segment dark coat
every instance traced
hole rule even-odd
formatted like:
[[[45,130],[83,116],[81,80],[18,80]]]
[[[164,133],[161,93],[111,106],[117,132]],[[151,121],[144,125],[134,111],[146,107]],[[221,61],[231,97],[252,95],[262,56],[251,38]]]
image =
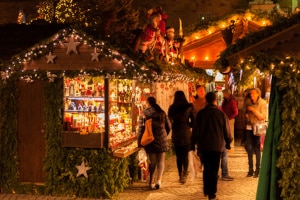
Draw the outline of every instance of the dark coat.
[[[155,140],[151,143],[148,145],[144,147],[146,152],[149,153],[160,153],[165,152],[169,150],[169,145],[167,137],[171,129],[171,124],[165,112],[160,113],[151,107],[144,109],[142,117],[140,115],[138,134],[139,134],[138,141],[139,146],[141,147],[140,142],[142,136],[144,131],[144,121],[148,119],[152,118],[152,130]]]
[[[197,144],[199,151],[208,151],[223,152],[226,144],[226,148],[230,150],[230,144],[232,140],[232,136],[230,134],[230,130],[228,121],[229,121],[227,116],[223,111],[219,110],[217,106],[212,104],[208,104],[205,108],[198,112],[195,125],[193,129],[192,136],[192,145]]]
[[[188,105],[181,106],[177,106],[171,105],[168,111],[168,116],[172,124],[172,142],[176,145],[181,146],[190,145],[191,143],[191,137],[192,133],[191,129],[193,125],[194,121],[193,118],[193,108],[192,104],[186,104]]]

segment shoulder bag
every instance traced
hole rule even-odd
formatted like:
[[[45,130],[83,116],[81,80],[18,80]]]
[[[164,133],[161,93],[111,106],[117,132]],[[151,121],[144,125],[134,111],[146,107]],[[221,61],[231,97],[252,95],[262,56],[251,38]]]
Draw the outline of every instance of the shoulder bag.
[[[145,129],[141,139],[141,145],[144,146],[148,145],[149,144],[154,141],[154,138],[152,130],[152,119],[149,119],[145,121]]]
[[[264,122],[256,122],[253,126],[253,134],[256,136],[265,136],[268,128],[268,122],[262,121]]]

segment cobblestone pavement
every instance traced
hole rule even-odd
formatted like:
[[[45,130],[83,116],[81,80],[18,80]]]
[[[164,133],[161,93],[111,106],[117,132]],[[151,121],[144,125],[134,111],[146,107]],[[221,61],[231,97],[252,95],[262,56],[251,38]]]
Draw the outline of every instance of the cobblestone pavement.
[[[165,170],[162,181],[162,188],[158,190],[148,190],[148,183],[140,181],[133,183],[132,186],[121,193],[113,199],[120,200],[158,200],[162,199],[167,200],[202,200],[207,199],[203,193],[202,172],[199,171],[197,177],[193,181],[190,176],[185,184],[179,183],[179,178],[177,172],[175,161],[175,156],[172,156],[165,161]],[[229,158],[228,161],[229,175],[235,178],[233,181],[226,181],[218,180],[218,187],[217,198],[220,200],[231,200],[235,199],[248,200],[254,200],[256,197],[256,191],[258,182],[258,178],[246,177],[248,170],[247,159],[247,155],[244,148],[241,146],[236,145],[235,148],[228,153]],[[0,194],[0,199],[3,200],[72,200],[95,200],[97,199],[83,198],[59,197],[15,194]]]

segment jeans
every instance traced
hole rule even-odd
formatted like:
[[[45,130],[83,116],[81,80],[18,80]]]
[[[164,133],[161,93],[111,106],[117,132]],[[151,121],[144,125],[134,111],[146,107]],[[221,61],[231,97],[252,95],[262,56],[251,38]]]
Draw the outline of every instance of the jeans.
[[[226,151],[229,151],[225,148],[221,155],[221,163],[222,177],[227,177],[228,175],[228,165],[227,167],[228,161],[228,152]]]
[[[253,154],[255,154],[256,158],[256,170],[258,171],[260,168],[261,153],[260,150],[260,142],[261,138],[260,136],[256,136],[254,135],[252,130],[246,130],[246,138],[245,145],[248,156],[248,159],[249,171],[253,171]]]

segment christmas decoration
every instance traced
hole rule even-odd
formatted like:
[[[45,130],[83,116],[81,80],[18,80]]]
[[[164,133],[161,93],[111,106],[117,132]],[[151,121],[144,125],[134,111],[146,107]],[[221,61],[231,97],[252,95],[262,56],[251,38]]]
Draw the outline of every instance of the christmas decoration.
[[[88,178],[87,171],[91,169],[91,167],[86,167],[84,162],[82,162],[81,165],[75,167],[79,170],[78,171],[76,177],[78,177],[82,175],[83,175],[87,178]]]
[[[49,82],[54,82],[54,79],[58,76],[55,74],[51,74],[51,72],[47,72],[47,76],[49,80]]]
[[[68,43],[64,43],[64,44],[67,48],[67,50],[66,54],[69,54],[73,52],[77,54],[78,54],[77,50],[77,46],[81,43],[79,42],[75,42],[74,40],[74,36],[71,36],[69,41]]]
[[[97,53],[97,48],[94,48],[94,52],[90,54],[92,55],[91,61],[99,61],[99,58],[98,58],[100,54],[101,53]]]
[[[54,63],[54,59],[58,56],[52,54],[50,51],[48,55],[46,55],[47,61],[47,63]]]
[[[25,15],[22,9],[19,11],[18,17],[18,21],[17,19],[18,24],[22,24],[26,23],[26,20]]]

